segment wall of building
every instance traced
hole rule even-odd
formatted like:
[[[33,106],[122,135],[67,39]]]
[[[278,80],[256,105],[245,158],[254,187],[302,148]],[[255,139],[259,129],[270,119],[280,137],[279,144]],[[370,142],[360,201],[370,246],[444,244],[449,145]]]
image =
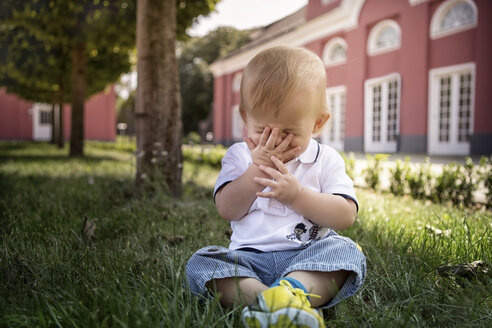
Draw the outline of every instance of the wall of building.
[[[471,140],[471,154],[492,154],[492,94],[491,90],[492,82],[492,44],[490,34],[492,30],[492,20],[490,16],[492,12],[492,1],[482,0],[476,2],[478,10],[478,19],[479,23],[476,29],[474,49],[475,49],[476,71],[475,104],[474,133]]]
[[[7,140],[27,140],[32,139],[32,135],[33,131],[31,114],[30,113],[31,103],[20,99],[13,95],[9,94],[2,88],[0,88],[0,139]]]
[[[476,68],[474,96],[474,123],[470,150],[471,154],[492,154],[492,109],[492,94],[489,90],[492,83],[492,43],[489,35],[492,28],[492,1],[484,0],[474,0],[478,10],[478,26],[470,29],[434,39],[430,38],[431,20],[437,9],[445,1],[441,0],[431,0],[412,6],[409,1],[379,0],[367,0],[361,10],[356,28],[342,30],[302,45],[321,56],[326,43],[336,37],[342,37],[347,43],[347,60],[343,64],[326,68],[327,76],[327,87],[346,85],[345,150],[363,152],[364,148],[364,83],[369,79],[384,76],[391,73],[398,73],[400,77],[399,135],[397,151],[407,153],[427,153],[429,141],[429,102],[430,94],[429,75],[431,69],[473,62]],[[216,78],[214,131],[216,140],[226,144],[231,144],[231,107],[240,101],[231,88],[235,71]],[[399,49],[377,55],[368,56],[367,45],[370,31],[377,23],[389,18],[397,22],[401,30],[401,45]],[[317,20],[324,13],[340,5],[342,1],[334,1],[325,6],[321,5],[321,0],[311,0],[306,11],[306,20]]]
[[[84,127],[85,139],[90,140],[96,140],[111,141],[115,140],[116,132],[116,95],[113,87],[109,87],[106,91],[93,96],[86,101],[85,106]],[[5,140],[33,140],[32,103],[21,99],[12,94],[8,94],[3,88],[0,88],[0,139]],[[64,138],[70,139],[71,121],[71,105],[65,104],[63,113]]]

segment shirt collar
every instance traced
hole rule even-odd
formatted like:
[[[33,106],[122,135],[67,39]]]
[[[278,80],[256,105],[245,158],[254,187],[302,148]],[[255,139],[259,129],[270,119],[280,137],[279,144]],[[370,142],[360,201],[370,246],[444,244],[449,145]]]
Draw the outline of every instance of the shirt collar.
[[[307,164],[316,162],[319,156],[320,149],[320,145],[319,144],[316,140],[312,139],[311,139],[309,144],[307,148],[302,154],[297,157],[297,159],[301,161],[302,163]]]

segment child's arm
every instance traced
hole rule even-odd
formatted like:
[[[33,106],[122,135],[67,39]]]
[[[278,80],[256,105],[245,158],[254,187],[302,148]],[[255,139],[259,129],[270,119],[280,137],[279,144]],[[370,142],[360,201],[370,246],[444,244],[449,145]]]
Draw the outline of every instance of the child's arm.
[[[268,175],[259,169],[260,165],[266,167],[275,167],[270,157],[274,155],[282,160],[287,161],[293,158],[299,150],[298,148],[288,149],[288,147],[293,138],[293,135],[289,135],[276,146],[278,135],[278,129],[274,128],[271,132],[269,127],[265,128],[257,145],[253,143],[252,139],[247,138],[246,142],[252,154],[253,163],[249,167],[241,176],[227,184],[218,191],[215,196],[215,203],[220,216],[225,219],[231,221],[239,220],[247,214],[251,206],[257,197],[256,193],[266,188],[254,180],[254,177],[259,177],[268,178]]]
[[[269,192],[257,192],[257,197],[274,198],[286,205],[290,206],[293,210],[314,222],[322,226],[338,230],[342,230],[350,227],[355,221],[357,211],[355,202],[338,195],[320,193],[306,188],[303,188],[299,182],[288,170],[282,162],[274,156],[271,157],[272,161],[278,169],[262,166],[259,167],[263,172],[269,175],[269,178],[257,177],[253,179],[263,186],[267,186],[273,189]],[[274,180],[268,179],[273,178]]]

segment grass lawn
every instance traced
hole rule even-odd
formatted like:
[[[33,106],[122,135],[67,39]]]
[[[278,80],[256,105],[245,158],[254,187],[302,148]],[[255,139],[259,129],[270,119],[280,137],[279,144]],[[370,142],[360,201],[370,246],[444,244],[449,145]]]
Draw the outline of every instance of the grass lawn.
[[[201,302],[183,288],[184,266],[191,254],[200,247],[213,244],[228,246],[228,224],[219,218],[211,198],[212,187],[218,171],[207,166],[184,165],[184,196],[182,200],[172,200],[162,192],[138,196],[133,195],[134,160],[128,147],[98,143],[87,143],[85,159],[67,159],[68,149],[59,150],[53,145],[26,143],[0,143],[0,327],[240,327],[240,309],[225,312],[215,300]],[[492,321],[492,212],[482,210],[464,210],[358,189],[360,208],[356,225],[341,233],[357,241],[363,248],[368,260],[367,282],[358,294],[324,313],[329,327],[492,327]],[[444,264],[458,264],[482,259],[488,264],[489,274],[481,273],[470,279],[440,276],[435,269]],[[95,230],[83,233],[84,219],[95,222]],[[94,232],[91,241],[86,237]]]

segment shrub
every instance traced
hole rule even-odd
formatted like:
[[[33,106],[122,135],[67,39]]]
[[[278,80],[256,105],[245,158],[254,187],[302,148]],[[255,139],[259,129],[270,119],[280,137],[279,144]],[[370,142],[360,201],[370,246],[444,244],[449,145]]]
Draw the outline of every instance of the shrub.
[[[409,169],[406,175],[406,180],[412,196],[417,199],[424,199],[428,195],[428,191],[431,187],[432,180],[432,176],[430,171],[430,167],[429,158],[426,158],[425,162],[421,164],[416,168],[412,169]]]
[[[380,176],[382,169],[382,163],[388,159],[389,155],[387,154],[375,154],[374,156],[368,155],[366,156],[368,161],[367,162],[367,167],[363,170],[363,174],[366,182],[369,187],[375,190],[379,190],[380,180]]]
[[[195,145],[201,144],[202,141],[200,136],[197,132],[193,131],[191,132],[189,132],[183,140],[183,142],[184,144]]]
[[[464,206],[469,206],[473,204],[473,192],[478,188],[477,170],[471,158],[467,157],[465,160],[465,166],[460,166],[459,177],[459,182],[457,190],[459,192],[457,200],[463,203]]]
[[[443,167],[442,174],[436,177],[436,183],[434,189],[433,200],[442,203],[452,200],[455,196],[455,192],[454,187],[458,184],[459,166],[454,162],[447,164]]]
[[[346,153],[341,153],[342,156],[345,162],[346,172],[349,177],[353,180],[354,180],[355,174],[355,165],[356,161],[353,152],[350,152],[348,157]]]
[[[220,145],[212,146],[197,146],[183,145],[183,158],[188,161],[200,164],[207,164],[211,166],[216,168],[220,168],[222,159],[225,154],[226,150],[224,146]]]
[[[442,203],[450,201],[456,205],[470,206],[473,202],[473,192],[476,188],[477,179],[476,178],[475,166],[471,158],[467,157],[465,161],[465,165],[460,165],[453,162],[446,165],[443,168],[442,174],[436,178],[434,200],[438,201]]]
[[[406,156],[405,163],[398,159],[395,163],[395,167],[390,170],[390,189],[393,194],[401,196],[405,194],[406,190],[406,176],[409,169],[408,164],[410,159]]]
[[[486,199],[486,204],[488,208],[492,207],[492,157],[482,157],[480,161],[478,172],[479,174],[479,178],[483,185],[486,189],[485,193]]]

